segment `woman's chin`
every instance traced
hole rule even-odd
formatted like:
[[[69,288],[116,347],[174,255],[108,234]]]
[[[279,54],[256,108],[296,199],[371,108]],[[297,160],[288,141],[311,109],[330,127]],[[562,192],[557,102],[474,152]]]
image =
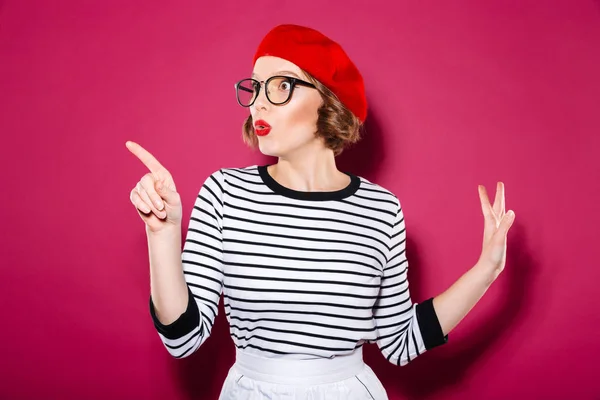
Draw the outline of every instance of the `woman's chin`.
[[[276,157],[280,157],[282,153],[276,146],[273,146],[274,143],[265,143],[259,140],[259,144],[258,147],[260,151],[263,155]]]

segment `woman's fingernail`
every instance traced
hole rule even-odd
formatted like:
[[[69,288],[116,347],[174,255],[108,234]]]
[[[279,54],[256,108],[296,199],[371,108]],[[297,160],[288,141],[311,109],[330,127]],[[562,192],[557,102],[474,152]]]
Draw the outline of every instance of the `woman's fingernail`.
[[[162,201],[158,200],[156,200],[155,203],[158,210],[162,210],[163,206],[163,205]]]

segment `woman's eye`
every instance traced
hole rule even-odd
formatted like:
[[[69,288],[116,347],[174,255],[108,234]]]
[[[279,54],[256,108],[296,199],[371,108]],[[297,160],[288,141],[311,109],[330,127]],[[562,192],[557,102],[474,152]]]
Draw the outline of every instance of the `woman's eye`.
[[[287,81],[282,81],[280,84],[279,88],[282,90],[286,91],[290,90],[291,86],[289,82]]]

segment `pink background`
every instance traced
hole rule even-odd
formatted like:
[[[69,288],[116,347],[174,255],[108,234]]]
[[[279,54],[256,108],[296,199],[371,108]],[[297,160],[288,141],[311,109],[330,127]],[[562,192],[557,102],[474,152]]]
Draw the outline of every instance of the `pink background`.
[[[150,151],[172,172],[183,199],[186,229],[193,202],[203,180],[216,169],[275,161],[247,149],[241,140],[241,123],[248,112],[236,105],[233,82],[252,73],[251,56],[262,36],[275,24],[291,22],[313,26],[341,43],[365,76],[370,109],[365,139],[341,157],[338,166],[389,188],[400,197],[406,217],[411,287],[415,302],[442,292],[474,264],[480,255],[483,221],[476,184],[484,184],[493,199],[497,180],[506,184],[507,209],[515,210],[517,218],[509,234],[507,268],[477,306],[450,335],[449,344],[425,354],[404,368],[387,363],[375,346],[366,346],[366,359],[386,386],[391,399],[600,399],[600,382],[597,373],[600,319],[598,294],[599,264],[598,226],[600,105],[600,3],[596,1],[367,1],[325,2],[321,0],[230,2],[183,1],[169,6],[163,1],[0,1],[0,148],[2,229],[0,280],[2,319],[0,342],[0,399],[215,399],[235,355],[222,307],[212,337],[190,358],[176,361],[167,354],[152,325],[148,309],[149,281],[147,248],[143,224],[129,201],[129,191],[147,170],[125,149],[125,140],[136,140]]]

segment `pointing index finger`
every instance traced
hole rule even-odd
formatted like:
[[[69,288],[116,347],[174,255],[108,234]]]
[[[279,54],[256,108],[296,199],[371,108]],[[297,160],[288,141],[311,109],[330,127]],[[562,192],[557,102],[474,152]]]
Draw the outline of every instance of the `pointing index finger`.
[[[156,158],[150,153],[137,143],[130,141],[126,142],[126,146],[151,172],[156,175],[162,170],[164,170],[164,168]]]

